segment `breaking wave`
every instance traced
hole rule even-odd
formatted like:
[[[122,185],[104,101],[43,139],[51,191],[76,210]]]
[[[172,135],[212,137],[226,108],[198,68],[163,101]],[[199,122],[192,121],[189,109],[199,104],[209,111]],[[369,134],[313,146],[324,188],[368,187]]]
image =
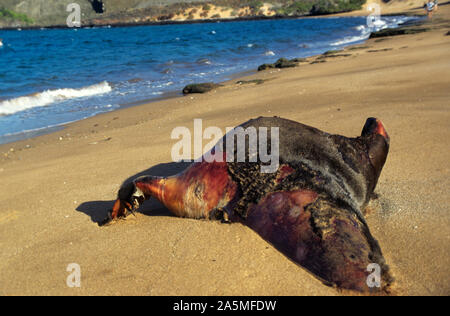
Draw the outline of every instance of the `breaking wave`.
[[[25,96],[3,101],[0,101],[0,115],[9,115],[32,108],[46,106],[59,101],[84,97],[107,93],[113,90],[108,82],[105,81],[100,83],[78,89],[65,88],[63,89],[49,90],[31,95]]]

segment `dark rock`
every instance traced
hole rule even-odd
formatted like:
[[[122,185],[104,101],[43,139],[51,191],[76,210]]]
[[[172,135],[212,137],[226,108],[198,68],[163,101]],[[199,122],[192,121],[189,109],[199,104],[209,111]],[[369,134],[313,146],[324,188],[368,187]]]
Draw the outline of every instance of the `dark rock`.
[[[97,14],[101,14],[104,13],[105,9],[105,6],[102,0],[90,0],[92,7],[92,8]]]
[[[297,65],[297,63],[292,61],[285,58],[281,58],[274,64],[275,68],[287,68],[296,67]]]
[[[290,60],[289,60],[285,58],[281,58],[278,60],[273,64],[264,64],[258,67],[258,71],[261,71],[274,68],[280,68],[278,69],[285,68],[290,68],[298,66],[299,61],[300,62],[304,62],[307,60],[302,58],[297,58]]]
[[[198,84],[191,84],[186,86],[183,90],[183,94],[201,93],[205,93],[217,88],[221,86],[221,85],[213,83],[200,83]]]
[[[275,68],[275,65],[273,64],[262,64],[264,65],[260,65],[258,68],[258,71],[261,71],[273,68]]]
[[[389,28],[375,32],[371,33],[370,38],[375,38],[393,36],[411,34],[415,34],[425,32],[429,30],[430,29],[424,28],[397,28],[395,29]]]
[[[329,58],[344,57],[348,57],[353,55],[351,54],[324,54],[316,58],[319,60]]]
[[[260,85],[258,84],[262,84],[267,80],[259,79],[256,79],[252,80],[241,80],[236,82],[236,84],[242,85],[243,84],[255,84]]]
[[[328,51],[327,51],[321,55],[329,56],[330,55],[334,55],[343,51],[344,50],[330,50]]]
[[[205,58],[201,58],[197,60],[196,63],[199,64],[210,65],[211,63],[211,61],[209,59]]]
[[[385,49],[371,50],[366,51],[370,53],[378,52],[389,51],[394,49],[392,48],[383,48]]]
[[[314,61],[313,61],[309,64],[313,64],[322,63],[326,62],[326,60],[316,60]]]
[[[349,47],[348,50],[352,51],[353,50],[357,50],[370,48],[370,46],[357,46],[353,47]]]
[[[303,62],[307,62],[307,59],[305,58],[293,58],[295,59],[291,59],[291,62],[299,63]]]

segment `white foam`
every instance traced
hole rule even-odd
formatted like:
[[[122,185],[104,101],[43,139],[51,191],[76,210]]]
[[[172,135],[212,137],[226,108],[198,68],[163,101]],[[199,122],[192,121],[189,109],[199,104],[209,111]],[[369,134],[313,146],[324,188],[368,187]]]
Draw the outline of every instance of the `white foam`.
[[[347,45],[352,43],[361,41],[366,40],[370,37],[371,32],[378,31],[390,27],[398,27],[398,25],[410,19],[409,17],[404,17],[399,20],[395,18],[388,19],[377,19],[373,21],[371,26],[367,25],[360,25],[353,28],[355,30],[359,31],[361,35],[351,36],[345,37],[341,39],[330,44],[332,46],[338,46]]]
[[[35,133],[48,129],[58,128],[59,127],[72,123],[95,116],[96,115],[103,112],[109,112],[111,111],[116,107],[110,104],[104,107],[110,109],[106,111],[98,111],[86,116],[79,119],[68,121],[61,123],[46,126],[38,128],[25,130],[18,132],[9,133],[2,135],[0,135],[0,144],[4,143],[4,140],[10,138],[17,137],[14,141],[16,140],[25,139],[24,135],[28,134]]]
[[[32,95],[20,97],[0,102],[0,115],[9,115],[32,108],[46,106],[53,103],[64,100],[84,97],[107,93],[113,90],[112,89],[108,82],[105,81],[98,84],[78,89],[71,89],[69,88],[53,90],[49,90]]]
[[[275,56],[276,54],[272,51],[267,51],[263,54],[266,56]]]
[[[387,23],[384,21],[380,19],[378,20],[373,21],[373,25],[378,28],[387,26]]]
[[[370,34],[364,34],[360,36],[345,37],[344,39],[331,43],[331,46],[339,46],[356,42],[365,40],[369,38]]]

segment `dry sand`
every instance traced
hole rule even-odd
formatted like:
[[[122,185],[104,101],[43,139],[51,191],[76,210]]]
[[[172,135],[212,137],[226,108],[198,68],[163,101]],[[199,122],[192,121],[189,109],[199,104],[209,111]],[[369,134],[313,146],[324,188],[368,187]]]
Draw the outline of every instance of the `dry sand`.
[[[427,0],[391,0],[387,2],[380,0],[367,0],[363,6],[361,10],[354,11],[343,13],[337,14],[335,15],[344,16],[368,15],[368,12],[375,12],[373,8],[373,4],[379,5],[382,14],[396,14],[400,13],[405,14],[417,14],[415,13],[423,14],[422,10],[423,4],[429,1]],[[439,3],[445,3],[445,1],[440,0]],[[372,7],[372,9],[369,8]]]
[[[101,294],[162,295],[336,295],[345,294],[323,285],[311,275],[287,259],[252,231],[242,225],[174,218],[156,202],[148,201],[137,216],[106,228],[99,228],[95,222],[105,216],[123,180],[144,172],[165,176],[181,169],[171,162],[171,130],[178,126],[193,127],[193,118],[202,118],[205,126],[234,126],[253,117],[277,115],[302,122],[329,132],[352,136],[358,136],[367,117],[376,116],[383,121],[391,137],[391,150],[376,191],[380,197],[371,204],[368,222],[374,236],[378,239],[395,276],[394,294],[403,295],[450,295],[450,214],[449,210],[450,140],[450,61],[450,36],[445,36],[450,27],[450,6],[441,6],[429,32],[388,38],[382,41],[370,40],[359,49],[348,49],[349,57],[329,58],[324,64],[302,64],[299,68],[264,72],[244,79],[271,79],[260,85],[236,85],[234,81],[209,94],[174,98],[101,115],[70,125],[62,131],[28,140],[0,146],[0,295],[28,294],[85,295]],[[81,288],[70,288],[66,286],[67,267],[71,262],[81,265]]]

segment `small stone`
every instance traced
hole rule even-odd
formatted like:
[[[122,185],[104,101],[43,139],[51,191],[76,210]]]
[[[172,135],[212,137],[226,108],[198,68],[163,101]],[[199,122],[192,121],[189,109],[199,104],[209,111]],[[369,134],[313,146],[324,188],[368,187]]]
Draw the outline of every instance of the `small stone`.
[[[183,94],[200,93],[205,93],[215,89],[221,86],[221,85],[210,82],[211,83],[207,83],[191,84],[186,86],[183,90]]]

